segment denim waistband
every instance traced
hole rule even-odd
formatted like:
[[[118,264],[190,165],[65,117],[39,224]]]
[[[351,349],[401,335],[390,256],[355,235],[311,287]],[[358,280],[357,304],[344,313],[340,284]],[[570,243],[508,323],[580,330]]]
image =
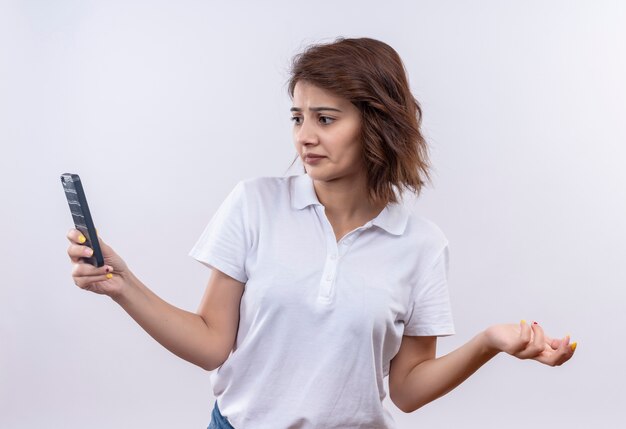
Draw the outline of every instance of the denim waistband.
[[[214,408],[211,415],[211,421],[207,429],[234,429],[225,417],[221,415],[220,411],[218,407],[217,400],[215,402]]]

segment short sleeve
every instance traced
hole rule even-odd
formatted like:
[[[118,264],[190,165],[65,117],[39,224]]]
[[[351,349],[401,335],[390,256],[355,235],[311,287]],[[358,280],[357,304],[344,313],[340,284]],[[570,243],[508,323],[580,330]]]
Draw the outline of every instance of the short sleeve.
[[[248,279],[245,267],[245,263],[249,247],[245,194],[245,189],[241,181],[227,197],[208,224],[189,254],[190,256],[211,268],[216,269],[245,284]]]
[[[448,288],[448,271],[449,253],[447,244],[428,269],[422,275],[412,299],[410,315],[405,323],[404,335],[413,336],[447,336],[455,333]]]

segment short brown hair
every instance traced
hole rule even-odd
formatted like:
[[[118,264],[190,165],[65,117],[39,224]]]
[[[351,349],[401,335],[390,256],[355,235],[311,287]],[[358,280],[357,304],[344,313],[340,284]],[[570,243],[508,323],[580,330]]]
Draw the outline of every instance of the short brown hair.
[[[397,202],[394,185],[401,194],[405,188],[419,194],[425,182],[430,181],[427,144],[420,131],[421,115],[420,106],[410,90],[405,69],[401,59],[395,50],[383,42],[369,38],[348,39],[340,37],[331,43],[311,45],[293,58],[288,88],[289,95],[292,99],[297,81],[305,81],[350,101],[360,110],[362,117],[362,130],[363,154],[366,166],[368,187],[371,201]]]

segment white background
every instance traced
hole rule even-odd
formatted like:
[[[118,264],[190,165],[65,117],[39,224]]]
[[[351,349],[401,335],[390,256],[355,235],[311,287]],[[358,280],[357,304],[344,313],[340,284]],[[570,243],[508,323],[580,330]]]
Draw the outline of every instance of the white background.
[[[250,177],[284,175],[293,157],[286,85],[290,58],[310,42],[329,41],[338,36],[379,38],[394,47],[405,61],[413,90],[424,110],[424,130],[431,147],[436,180],[421,198],[420,211],[443,229],[451,243],[450,287],[458,335],[440,340],[439,354],[449,352],[492,323],[538,320],[550,336],[570,334],[580,345],[573,360],[555,369],[501,354],[450,394],[411,414],[404,414],[386,400],[400,428],[622,428],[626,379],[624,335],[626,290],[626,128],[626,4],[619,1],[319,1],[312,2],[106,1],[9,1],[0,2],[0,231],[0,428],[206,428],[213,403],[208,373],[171,355],[147,335],[111,299],[81,291],[72,284],[65,234],[72,224],[58,175],[65,172],[80,173],[99,232],[125,259],[138,276],[158,294],[175,305],[195,311],[210,272],[186,255],[215,210],[237,181]]]

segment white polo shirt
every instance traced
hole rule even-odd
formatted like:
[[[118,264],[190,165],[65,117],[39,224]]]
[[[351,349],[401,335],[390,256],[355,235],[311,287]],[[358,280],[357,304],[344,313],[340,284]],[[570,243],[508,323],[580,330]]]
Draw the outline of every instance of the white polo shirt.
[[[195,259],[246,284],[240,307],[240,320],[235,348],[224,364],[211,374],[213,389],[221,412],[235,429],[358,428],[395,428],[392,416],[381,404],[385,396],[383,381],[388,374],[391,360],[399,349],[403,335],[418,336],[441,336],[454,334],[447,284],[448,247],[446,238],[437,226],[414,213],[410,203],[389,204],[377,217],[347,234],[338,242],[307,174],[299,176],[254,179],[240,182],[220,207],[189,254]]]

